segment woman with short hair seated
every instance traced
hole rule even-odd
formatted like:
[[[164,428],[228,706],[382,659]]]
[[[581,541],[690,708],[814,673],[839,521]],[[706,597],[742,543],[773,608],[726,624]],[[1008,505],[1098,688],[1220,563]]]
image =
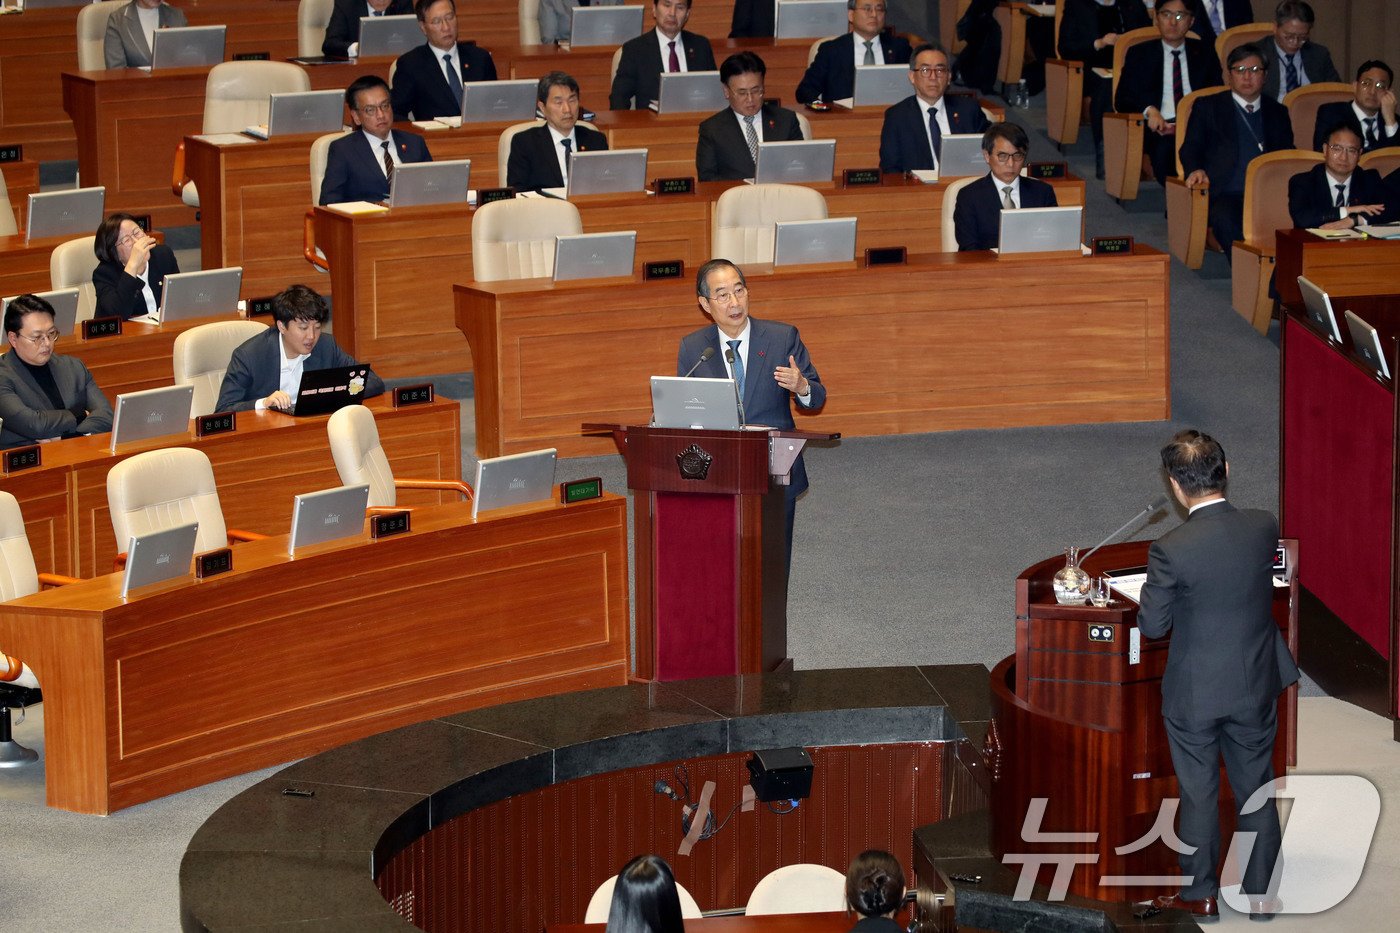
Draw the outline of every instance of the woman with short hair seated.
[[[125,319],[155,314],[160,306],[165,276],[180,272],[174,252],[143,230],[132,215],[120,212],[109,215],[99,226],[94,237],[94,253],[99,262],[91,273],[96,295],[95,317],[118,317]]]
[[[903,904],[905,889],[905,876],[897,858],[884,850],[867,850],[856,857],[847,872],[846,895],[849,906],[863,918],[853,927],[853,933],[904,933],[893,918]]]
[[[680,933],[684,930],[679,898],[672,870],[665,860],[656,855],[642,855],[631,860],[618,875],[609,911],[606,933]]]

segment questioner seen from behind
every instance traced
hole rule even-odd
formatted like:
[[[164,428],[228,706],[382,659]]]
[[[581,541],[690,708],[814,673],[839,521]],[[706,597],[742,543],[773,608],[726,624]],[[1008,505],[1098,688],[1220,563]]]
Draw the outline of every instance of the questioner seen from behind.
[[[969,184],[958,193],[954,213],[955,234],[959,251],[990,249],[1000,246],[1000,213],[1004,210],[1058,206],[1054,188],[1046,182],[1019,175],[1028,157],[1029,138],[1022,128],[1012,123],[998,123],[990,126],[983,134],[982,145],[983,156],[989,167],[989,174]]]
[[[982,133],[990,123],[976,101],[965,96],[945,96],[950,80],[950,64],[946,51],[938,43],[925,43],[915,49],[910,61],[909,79],[915,93],[885,110],[880,142],[880,168],[882,172],[903,172],[938,169],[943,137],[950,134]]]
[[[327,305],[320,295],[305,285],[292,285],[274,297],[273,312],[276,325],[246,341],[234,350],[221,387],[216,407],[216,411],[269,409],[289,411],[294,407],[304,371],[356,366],[358,362],[342,351],[330,335],[322,333],[322,327],[329,316]],[[366,380],[364,398],[371,398],[384,392],[382,381],[371,369]]]
[[[610,91],[610,108],[614,110],[646,109],[651,102],[658,100],[661,73],[716,70],[716,65],[709,38],[684,30],[690,14],[691,0],[654,0],[652,8],[656,27],[624,43]]]
[[[56,334],[53,308],[47,301],[32,294],[23,294],[8,303],[3,317],[9,349],[0,359],[0,447],[14,447],[54,438],[110,432],[113,419],[112,407],[97,386],[89,370],[79,359],[54,353]]]
[[[607,138],[600,132],[578,124],[580,109],[578,84],[572,76],[560,71],[552,71],[540,79],[537,86],[537,102],[539,111],[544,115],[545,125],[526,129],[513,136],[507,164],[507,184],[518,191],[566,187],[571,157],[577,152],[607,150]]]
[[[360,19],[366,16],[405,15],[413,13],[412,0],[334,0],[334,6],[326,30],[322,48],[323,55],[336,58],[357,57],[359,53]]]
[[[766,67],[762,59],[753,52],[743,51],[730,56],[720,66],[719,75],[729,107],[706,119],[699,125],[696,152],[696,167],[700,181],[739,180],[754,177],[757,150],[760,142],[802,140],[801,128],[794,111],[764,102]]]
[[[184,12],[160,0],[132,0],[129,4],[120,8],[109,16],[104,37],[104,56],[106,68],[149,67],[152,63],[153,36],[156,28],[174,28],[188,26]]]
[[[1322,147],[1324,162],[1294,176],[1289,181],[1288,202],[1291,219],[1296,228],[1352,229],[1381,221],[1386,211],[1384,183],[1378,171],[1358,167],[1362,144],[1362,131],[1353,119],[1348,118],[1331,128]]]
[[[846,876],[846,897],[849,907],[863,917],[853,928],[852,933],[902,933],[903,929],[894,919],[903,903],[906,884],[902,867],[893,855],[884,850],[866,850],[853,859]]]
[[[355,201],[382,202],[387,200],[394,166],[431,161],[431,156],[424,140],[415,134],[392,129],[392,109],[388,85],[376,75],[366,75],[358,78],[346,89],[345,98],[358,132],[352,132],[336,140],[328,147],[326,168],[322,183],[319,203],[323,205]]]
[[[125,213],[114,213],[105,218],[94,235],[94,251],[99,263],[91,273],[96,295],[95,316],[129,318],[155,314],[160,305],[165,277],[180,272],[174,252],[141,228],[134,217]]]
[[[461,116],[463,82],[496,80],[497,73],[490,53],[471,42],[459,42],[458,25],[455,0],[416,0],[414,10],[426,39],[426,43],[403,54],[396,61],[391,95],[395,120],[430,120],[440,116]]]
[[[847,0],[849,32],[822,43],[796,89],[795,96],[800,103],[807,104],[819,99],[827,103],[853,98],[856,69],[860,67],[908,63],[911,52],[909,42],[901,36],[888,35],[885,31],[886,7],[884,0]]]
[[[656,855],[642,855],[631,860],[618,874],[609,911],[605,933],[682,933],[684,928],[678,892],[671,868],[665,860]]]

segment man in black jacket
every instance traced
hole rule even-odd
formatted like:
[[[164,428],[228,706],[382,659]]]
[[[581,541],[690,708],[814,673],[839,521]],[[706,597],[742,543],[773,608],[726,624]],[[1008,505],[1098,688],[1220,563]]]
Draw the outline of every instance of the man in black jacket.
[[[764,103],[766,65],[754,52],[744,51],[727,57],[720,67],[720,77],[730,106],[702,122],[698,131],[696,154],[697,173],[701,181],[724,180],[740,180],[754,177],[757,147],[760,141],[802,140],[801,128],[793,111],[774,105]]]
[[[902,37],[885,34],[886,5],[883,0],[847,0],[850,32],[822,43],[799,83],[795,95],[798,101],[805,104],[820,99],[828,103],[853,97],[856,67],[908,63],[911,52],[909,42]]]
[[[513,136],[507,166],[507,185],[519,190],[566,187],[569,162],[574,153],[608,149],[606,137],[596,130],[577,125],[580,111],[579,100],[579,87],[575,79],[564,72],[553,71],[540,78],[537,87],[537,104],[545,119],[545,125],[524,130]]]
[[[612,110],[645,109],[658,98],[661,73],[715,70],[716,65],[709,39],[684,29],[690,14],[690,0],[653,0],[653,15],[657,27],[623,44],[616,74],[613,79],[609,101]]]
[[[412,0],[335,0],[333,11],[326,30],[321,53],[328,57],[358,57],[358,50],[361,18],[366,16],[407,15],[413,12]]]
[[[1330,128],[1348,118],[1356,119],[1362,130],[1364,153],[1385,147],[1400,145],[1400,123],[1397,119],[1397,98],[1394,90],[1393,71],[1385,62],[1370,59],[1357,68],[1353,101],[1330,102],[1318,107],[1313,144],[1315,149],[1320,149]]]
[[[470,42],[459,42],[455,0],[416,0],[415,11],[426,40],[425,44],[406,52],[397,59],[391,94],[395,120],[429,120],[441,116],[460,116],[463,82],[494,80],[498,77],[490,53]]]
[[[1376,170],[1357,168],[1362,148],[1361,130],[1354,120],[1348,118],[1331,128],[1322,147],[1325,162],[1291,177],[1289,184],[1289,210],[1294,226],[1300,228],[1351,229],[1376,221],[1386,212],[1384,183]]]
[[[1258,43],[1268,69],[1264,89],[1265,95],[1280,102],[1294,89],[1312,83],[1341,81],[1340,76],[1326,47],[1310,41],[1310,35],[1315,21],[1314,9],[1304,0],[1282,0],[1276,8],[1274,37]]]

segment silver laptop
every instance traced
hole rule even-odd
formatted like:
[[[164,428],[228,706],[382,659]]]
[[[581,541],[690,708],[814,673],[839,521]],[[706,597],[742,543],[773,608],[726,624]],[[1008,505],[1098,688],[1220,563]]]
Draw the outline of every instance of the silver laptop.
[[[1082,206],[1073,207],[1027,208],[1000,211],[1000,252],[1005,253],[1024,253],[1050,251],[1079,251],[1081,243],[1082,221]]]
[[[719,71],[691,71],[687,72],[661,73],[657,112],[664,114],[683,112],[697,112],[714,113],[728,106],[723,92],[724,88],[719,79]],[[644,106],[650,102],[642,101],[638,103]]]
[[[192,564],[198,531],[198,523],[192,522],[129,538],[121,592],[122,599],[127,598],[132,590],[192,574]]]
[[[54,328],[62,335],[71,335],[75,330],[79,296],[79,288],[70,288],[51,291],[32,293],[37,297],[46,300],[54,309]],[[7,306],[16,296],[9,296],[0,303],[0,309]]]
[[[115,452],[119,445],[163,436],[189,433],[192,412],[193,385],[163,387],[126,393],[118,394],[111,436],[110,451]]]
[[[570,158],[567,185],[567,196],[639,192],[645,190],[648,149],[641,148],[577,152]]]
[[[170,274],[163,279],[161,302],[154,318],[148,315],[133,319],[140,322],[163,324],[236,312],[238,304],[243,272],[241,266],[203,271]]]
[[[1385,347],[1377,330],[1350,310],[1345,310],[1344,314],[1356,355],[1363,363],[1383,377],[1389,379],[1391,376]]]
[[[854,259],[856,238],[856,217],[803,221],[779,221],[775,223],[774,266],[780,266],[838,262],[848,262]]]
[[[909,68],[907,64],[888,64],[884,65],[864,66],[856,68],[853,97],[853,106],[887,106],[898,102],[909,96]]]
[[[341,130],[344,124],[344,90],[321,90],[317,91],[270,94],[269,115],[267,133],[268,137],[315,133],[327,133]]]
[[[729,378],[652,376],[651,381],[653,416],[652,423],[654,427],[722,430],[737,430],[741,428],[736,381]]]
[[[396,166],[391,180],[389,203],[391,207],[399,207],[466,202],[468,194],[471,160],[465,159],[403,164]]]
[[[463,123],[531,120],[536,117],[537,97],[537,81],[533,79],[524,80],[476,81],[464,82],[461,111]]]
[[[831,182],[833,175],[836,141],[832,139],[774,142],[760,142],[755,170],[755,183],[769,183]]]
[[[396,57],[425,43],[424,35],[414,14],[378,17],[362,16],[360,22],[359,57]]]
[[[554,500],[554,480],[557,451],[555,447],[478,461],[475,474],[473,508],[472,515],[475,519],[480,513],[496,509],[535,502],[546,502]]]
[[[358,535],[364,530],[369,488],[367,484],[343,486],[295,496],[288,554],[294,555],[299,547],[314,545]]]
[[[571,47],[620,45],[642,33],[644,6],[630,6],[576,7],[573,11],[570,43]]]
[[[950,134],[942,137],[938,170],[940,178],[978,177],[989,173],[989,167],[983,155],[982,144],[983,134]]]
[[[28,197],[28,217],[25,242],[43,238],[93,233],[104,217],[105,187],[97,186],[53,192],[31,193]]]
[[[152,70],[179,67],[206,67],[221,63],[224,59],[227,26],[222,25],[158,28],[154,32],[151,65]]]
[[[847,3],[842,0],[778,0],[775,38],[816,38],[842,35],[848,31]]]
[[[1303,276],[1298,276],[1298,282],[1305,308],[1306,316],[1336,343],[1341,343],[1341,336],[1338,321],[1328,295],[1323,289]]]
[[[636,242],[636,231],[613,232],[560,236],[556,237],[553,278],[555,282],[572,280],[632,276]]]

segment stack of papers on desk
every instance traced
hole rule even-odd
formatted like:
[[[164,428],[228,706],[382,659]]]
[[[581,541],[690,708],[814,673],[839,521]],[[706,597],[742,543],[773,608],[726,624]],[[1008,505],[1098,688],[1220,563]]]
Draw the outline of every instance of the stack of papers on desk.
[[[365,201],[351,201],[324,205],[328,208],[349,215],[359,215],[388,212],[388,208],[382,205]]]
[[[258,125],[250,125],[243,130],[244,134],[264,140],[268,139],[268,124],[260,124]]]
[[[241,133],[218,133],[216,134],[206,134],[193,136],[195,139],[216,145],[239,144],[250,144],[255,140]]]
[[[1400,222],[1395,224],[1377,225],[1371,225],[1364,228],[1365,234],[1370,237],[1384,239],[1400,239]]]
[[[936,183],[939,179],[939,174],[937,170],[910,170],[909,174],[920,182],[927,184],[931,184]]]
[[[1358,229],[1340,229],[1306,228],[1308,232],[1323,238],[1336,240],[1357,239],[1361,239],[1367,235]]]

